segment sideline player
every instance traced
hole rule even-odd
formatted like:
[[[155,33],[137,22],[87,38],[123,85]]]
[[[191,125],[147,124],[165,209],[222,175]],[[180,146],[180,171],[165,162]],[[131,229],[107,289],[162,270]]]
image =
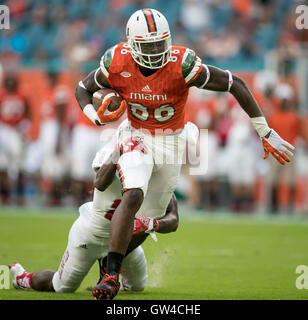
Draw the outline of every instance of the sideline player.
[[[46,191],[46,204],[49,206],[60,206],[63,200],[63,196],[67,187],[67,177],[69,173],[69,156],[67,148],[65,146],[69,144],[70,137],[70,133],[73,122],[70,116],[70,92],[68,87],[59,82],[59,73],[55,72],[49,72],[45,75],[48,81],[48,85],[44,93],[41,105],[40,114],[40,136],[39,134],[40,147],[42,154],[41,175]]]
[[[110,229],[110,221],[116,207],[120,202],[120,184],[118,179],[114,179],[115,167],[114,161],[106,161],[118,156],[116,152],[109,153],[110,149],[103,148],[97,155],[93,163],[93,167],[97,170],[93,202],[86,203],[79,208],[80,216],[74,223],[69,231],[68,245],[57,272],[49,270],[45,270],[29,273],[18,263],[11,265],[10,268],[14,287],[18,289],[32,289],[40,291],[73,292],[78,289],[81,283],[96,260],[99,260],[100,266],[100,280],[104,277],[106,267],[105,263],[108,250],[108,246]],[[177,202],[174,195],[167,208],[165,216],[157,220],[142,215],[135,219],[134,226],[134,235],[128,247],[122,266],[123,272],[121,276],[123,290],[140,291],[144,289],[147,278],[147,264],[141,244],[151,232],[167,233],[176,231],[178,224]]]
[[[10,204],[12,195],[12,173],[16,175],[16,185],[17,197],[16,201],[18,205],[23,205],[25,201],[24,195],[25,173],[25,169],[23,161],[23,157],[26,146],[26,139],[31,123],[31,108],[28,100],[21,91],[18,77],[14,74],[8,74],[4,80],[4,90],[1,91],[0,96],[0,203],[5,204]]]
[[[117,293],[119,271],[132,234],[134,218],[137,212],[144,208],[144,200],[148,192],[152,193],[151,184],[154,179],[160,184],[160,197],[153,201],[153,215],[157,217],[164,213],[176,185],[182,164],[167,162],[176,154],[182,157],[186,142],[181,133],[185,125],[185,107],[189,89],[193,86],[203,89],[221,92],[230,92],[250,118],[263,143],[265,159],[270,153],[281,163],[289,162],[294,147],[284,140],[273,130],[269,127],[261,110],[244,82],[229,71],[203,64],[194,51],[184,47],[172,46],[169,25],[163,14],[153,9],[137,10],[129,19],[126,28],[127,42],[120,43],[106,51],[101,60],[100,68],[92,71],[76,88],[76,98],[83,112],[95,123],[99,125],[114,119],[109,115],[104,115],[109,102],[108,98],[96,113],[92,105],[92,94],[103,87],[112,87],[127,101],[127,111],[129,122],[119,135],[119,144],[125,146],[125,141],[129,135],[142,142],[144,147],[122,155],[117,163],[123,184],[123,199],[115,211],[111,224],[110,242],[107,263],[107,274],[95,288],[94,293],[98,299],[112,299]],[[167,159],[163,164],[158,159]]]

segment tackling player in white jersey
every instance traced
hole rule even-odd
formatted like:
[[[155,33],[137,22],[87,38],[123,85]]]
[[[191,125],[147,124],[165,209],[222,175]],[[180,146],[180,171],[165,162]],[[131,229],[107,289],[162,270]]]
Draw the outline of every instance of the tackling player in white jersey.
[[[93,162],[93,168],[96,172],[94,195],[93,202],[86,203],[79,208],[80,215],[69,231],[68,244],[57,271],[45,270],[29,273],[17,262],[10,266],[10,270],[14,287],[18,289],[32,289],[40,291],[73,292],[78,288],[96,260],[100,261],[100,281],[105,275],[106,263],[110,231],[110,221],[115,210],[121,201],[121,186],[118,179],[114,179],[116,168],[115,163],[119,156],[112,141],[98,152]],[[141,244],[149,234],[154,232],[165,233],[176,231],[178,224],[177,202],[174,195],[162,219],[155,219],[142,215],[135,219],[134,226],[134,235],[125,255],[122,267],[123,271],[121,277],[123,290],[141,291],[145,288],[147,277],[147,262]]]

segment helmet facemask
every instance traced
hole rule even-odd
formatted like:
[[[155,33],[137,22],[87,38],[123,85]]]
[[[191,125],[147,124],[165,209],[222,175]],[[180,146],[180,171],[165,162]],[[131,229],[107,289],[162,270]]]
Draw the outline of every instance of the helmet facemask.
[[[128,42],[132,56],[136,63],[143,67],[151,69],[157,69],[161,68],[167,64],[169,60],[171,53],[171,39],[170,35],[161,40],[161,37],[155,37],[155,36],[151,39],[147,40],[141,39],[129,39],[129,42]]]

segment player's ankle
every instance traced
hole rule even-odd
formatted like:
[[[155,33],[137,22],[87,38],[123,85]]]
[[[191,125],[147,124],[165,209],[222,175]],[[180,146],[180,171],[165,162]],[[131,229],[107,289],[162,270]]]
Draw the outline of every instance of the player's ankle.
[[[116,252],[109,252],[107,258],[107,268],[106,273],[109,275],[119,275],[124,255],[121,254]]]

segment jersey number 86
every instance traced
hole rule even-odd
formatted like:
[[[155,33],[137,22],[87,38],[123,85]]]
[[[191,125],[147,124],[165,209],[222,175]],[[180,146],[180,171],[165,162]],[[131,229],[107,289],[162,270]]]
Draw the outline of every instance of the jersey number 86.
[[[164,104],[159,107],[153,110],[153,118],[159,122],[163,122],[167,121],[172,118],[175,113],[173,106],[170,104]],[[136,117],[139,120],[143,121],[147,121],[148,120],[150,115],[149,111],[146,107],[141,104],[136,103],[128,102],[131,112],[135,118]]]

